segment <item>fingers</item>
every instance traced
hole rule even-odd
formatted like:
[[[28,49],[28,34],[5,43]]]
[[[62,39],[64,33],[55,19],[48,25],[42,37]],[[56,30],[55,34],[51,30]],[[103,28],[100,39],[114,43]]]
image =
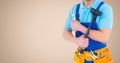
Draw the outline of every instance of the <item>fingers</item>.
[[[87,38],[84,39],[85,42],[89,42],[89,39]]]
[[[88,47],[89,43],[89,41],[84,41],[83,44],[84,48]]]
[[[85,48],[88,47],[89,43],[89,39],[84,37],[86,35],[81,35],[79,38],[81,39],[82,43],[81,47]]]
[[[76,24],[80,23],[78,22],[80,21],[73,21],[72,20],[71,25]]]
[[[71,22],[71,23],[71,27],[73,31],[75,26],[74,21]]]
[[[71,25],[72,30],[77,31],[80,29],[80,25],[79,21],[73,21],[72,20]]]
[[[79,36],[84,40],[88,40],[87,41],[90,39],[84,37],[86,36],[84,35]]]
[[[78,24],[80,22],[78,21],[72,21],[71,24],[73,25],[74,24]]]
[[[83,34],[82,36],[81,34],[80,38],[85,39]]]

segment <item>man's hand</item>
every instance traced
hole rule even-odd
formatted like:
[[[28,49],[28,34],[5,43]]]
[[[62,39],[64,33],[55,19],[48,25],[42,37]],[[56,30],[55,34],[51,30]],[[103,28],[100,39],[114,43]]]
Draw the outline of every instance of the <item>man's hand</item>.
[[[84,38],[84,35],[83,35],[78,38],[76,38],[76,44],[82,48],[84,48],[88,47],[89,43],[89,39],[88,38]]]
[[[84,35],[83,35],[78,38],[77,38],[72,35],[72,31],[68,30],[64,28],[64,30],[63,34],[65,38],[69,40],[75,44],[76,44],[81,47],[84,48],[88,47],[89,43],[89,42],[88,38],[84,38]]]
[[[71,26],[74,32],[75,31],[80,31],[86,33],[87,28],[81,24],[80,25],[79,21],[73,21],[71,22]]]

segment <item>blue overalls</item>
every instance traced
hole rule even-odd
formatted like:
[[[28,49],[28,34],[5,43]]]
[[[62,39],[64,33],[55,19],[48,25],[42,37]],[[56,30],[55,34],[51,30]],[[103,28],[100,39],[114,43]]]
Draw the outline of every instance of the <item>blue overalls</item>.
[[[85,51],[89,51],[92,50],[92,51],[100,49],[106,47],[106,44],[101,42],[96,41],[88,37],[89,39],[89,45],[86,49],[85,47]],[[76,15],[75,15],[77,19],[78,20],[80,19],[78,17],[80,16],[79,12],[80,8],[80,4],[78,4],[76,8]],[[97,27],[96,18],[92,24],[91,29],[94,30],[98,30],[98,25]],[[83,35],[83,33],[79,31],[76,31],[76,37],[81,37],[79,36]],[[105,2],[101,2],[96,9],[97,10],[101,9],[100,8],[104,3]],[[80,23],[86,27],[88,27],[90,23]],[[86,61],[85,59],[85,63],[94,63],[91,61]]]

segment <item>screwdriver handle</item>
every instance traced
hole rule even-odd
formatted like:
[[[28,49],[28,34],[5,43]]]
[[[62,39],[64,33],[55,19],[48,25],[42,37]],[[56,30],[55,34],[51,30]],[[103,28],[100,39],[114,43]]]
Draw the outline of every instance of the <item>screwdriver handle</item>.
[[[72,20],[75,21],[76,21],[75,14],[76,13],[72,12]]]

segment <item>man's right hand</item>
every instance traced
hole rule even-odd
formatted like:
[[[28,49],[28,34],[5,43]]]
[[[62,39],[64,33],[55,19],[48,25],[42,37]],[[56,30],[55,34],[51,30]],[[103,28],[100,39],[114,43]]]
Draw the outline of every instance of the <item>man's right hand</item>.
[[[84,38],[84,35],[83,35],[78,38],[77,38],[72,35],[72,31],[68,30],[64,28],[64,34],[63,34],[65,38],[71,41],[76,44],[82,48],[84,48],[88,47],[89,43],[89,42],[88,38]]]
[[[84,37],[84,35],[82,35],[78,38],[75,39],[77,40],[75,40],[77,45],[81,47],[81,48],[85,48],[88,47],[89,43],[89,39]]]

